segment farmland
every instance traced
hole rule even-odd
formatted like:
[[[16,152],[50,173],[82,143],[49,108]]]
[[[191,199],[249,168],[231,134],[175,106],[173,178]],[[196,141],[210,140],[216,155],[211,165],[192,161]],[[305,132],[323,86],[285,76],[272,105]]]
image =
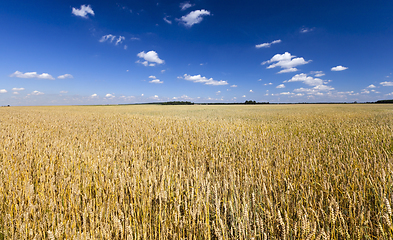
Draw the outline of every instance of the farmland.
[[[393,105],[378,105],[343,104],[335,105],[191,106],[157,106],[153,105],[111,106],[19,107],[0,108],[0,239],[393,239],[392,206],[393,199]]]

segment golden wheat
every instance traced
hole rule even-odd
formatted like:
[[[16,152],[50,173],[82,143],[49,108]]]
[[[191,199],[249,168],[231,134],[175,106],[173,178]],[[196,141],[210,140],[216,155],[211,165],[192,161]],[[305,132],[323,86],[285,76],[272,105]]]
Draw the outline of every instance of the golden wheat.
[[[393,105],[268,105],[264,106],[89,106],[67,107],[16,107],[0,108],[0,239],[391,239],[393,235],[391,205],[393,197]]]

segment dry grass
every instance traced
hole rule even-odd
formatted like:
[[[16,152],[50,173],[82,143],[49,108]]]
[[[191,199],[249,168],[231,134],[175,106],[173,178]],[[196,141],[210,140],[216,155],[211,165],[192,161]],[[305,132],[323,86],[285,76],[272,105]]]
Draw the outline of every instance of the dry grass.
[[[16,107],[0,108],[0,238],[7,239],[392,239],[393,231],[391,205],[393,201],[393,105],[294,105],[290,106],[148,106],[84,107]]]

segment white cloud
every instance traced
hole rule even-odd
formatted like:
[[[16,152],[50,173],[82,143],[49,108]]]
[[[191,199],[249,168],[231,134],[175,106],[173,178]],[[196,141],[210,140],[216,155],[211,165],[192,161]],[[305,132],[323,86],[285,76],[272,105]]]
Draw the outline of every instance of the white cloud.
[[[107,98],[114,98],[115,96],[109,93],[104,96]]]
[[[123,36],[119,36],[115,44],[115,45],[119,45],[118,44],[123,42],[125,39],[125,37]]]
[[[19,95],[19,92],[13,92],[14,95]]]
[[[217,90],[216,95],[218,95],[222,92],[220,91],[218,91]]]
[[[280,95],[291,95],[293,93],[289,92],[281,92]]]
[[[35,95],[42,95],[45,93],[37,91],[34,91],[30,94]]]
[[[125,51],[128,47],[127,45],[124,45],[124,46]]]
[[[192,76],[190,75],[184,74],[183,78],[188,81],[191,81],[197,83],[202,83],[208,85],[226,85],[228,84],[227,81],[220,80],[220,81],[215,80],[212,78],[208,79],[205,77],[200,76],[202,75],[196,75]]]
[[[276,87],[277,88],[285,88],[285,85],[283,84],[281,84]]]
[[[154,95],[154,98],[158,98],[158,95]]]
[[[21,91],[25,90],[25,88],[12,88],[12,91]]]
[[[114,35],[110,34],[102,36],[100,40],[98,41],[100,42],[104,42],[108,41],[112,43],[116,38],[118,39],[115,41],[115,45],[121,44],[125,39],[125,37],[124,36],[120,36],[118,37]],[[125,49],[127,48],[125,45]]]
[[[257,48],[269,48],[271,45],[276,44],[281,42],[281,40],[279,39],[274,41],[273,41],[269,43],[264,43],[256,45],[254,46]]]
[[[300,31],[301,33],[305,33],[313,31],[315,28],[307,28],[303,27]]]
[[[195,5],[196,4],[191,4],[188,2],[183,2],[185,3],[180,3],[180,7],[182,11],[187,9]]]
[[[167,19],[167,17],[164,17],[163,20],[169,24],[172,24],[172,21]]]
[[[322,71],[311,71],[310,74],[314,75],[316,77],[321,77],[325,75],[326,74]]]
[[[161,70],[161,73],[163,73],[167,70]]]
[[[156,79],[156,77],[152,75],[150,76],[149,77],[149,78],[154,79]]]
[[[53,80],[56,78],[54,78],[49,74],[47,73],[37,74],[37,72],[29,72],[23,73],[19,71],[17,71],[10,75],[10,77],[27,78],[33,78],[44,79]]]
[[[145,66],[149,66],[149,65],[148,61],[143,61],[143,62],[139,60],[137,60],[136,63],[139,63]]]
[[[181,17],[181,19],[177,19],[182,22],[185,26],[190,27],[201,22],[203,20],[203,16],[206,15],[210,15],[210,12],[206,10],[202,9],[203,10],[197,10],[193,11],[186,15]]]
[[[137,40],[142,40],[139,38],[135,37],[131,37],[131,39],[132,41]]]
[[[74,77],[70,74],[63,74],[65,75],[61,75],[56,78],[60,79],[72,78]]]
[[[376,88],[376,86],[372,84],[367,87],[368,88]]]
[[[244,98],[247,96],[245,95],[241,96]]]
[[[384,82],[379,83],[381,84],[381,85],[386,87],[387,86],[393,86],[393,82],[390,82],[386,81]]]
[[[249,90],[249,92],[253,93],[253,90]]]
[[[100,40],[98,41],[101,42],[105,42],[109,40],[110,42],[114,42],[112,41],[114,40],[116,36],[112,35],[113,34],[110,34],[102,36]]]
[[[65,94],[69,92],[67,91],[60,91],[61,94]]]
[[[5,89],[0,89],[0,93],[7,93],[7,90]]]
[[[144,51],[139,53],[138,52],[137,56],[144,59],[146,61],[142,62],[138,60],[137,62],[142,64],[146,66],[155,66],[155,63],[160,64],[166,63],[165,62],[165,61],[159,58],[157,53],[154,51],[150,51],[146,53]],[[150,64],[148,63],[151,62]]]
[[[229,87],[235,88],[238,86],[236,85],[232,85]]]
[[[305,61],[303,57],[295,58],[296,56],[291,55],[288,51],[283,54],[277,54],[273,56],[270,60],[262,62],[261,65],[263,65],[273,63],[266,68],[269,69],[277,67],[280,67],[284,69],[278,73],[292,72],[297,71],[296,66],[303,65],[308,63],[312,61],[311,60],[307,61]]]
[[[268,85],[272,85],[274,83],[268,82],[270,83],[266,83],[263,85],[267,86]]]
[[[80,9],[72,8],[72,14],[76,15],[74,16],[79,16],[83,18],[88,18],[87,15],[90,14],[94,16],[95,15],[93,10],[92,9],[90,5],[81,5],[81,8]]]
[[[92,94],[91,96],[92,98],[97,97],[99,96],[96,94]]]
[[[302,88],[294,89],[294,92],[303,92],[309,94],[317,95],[321,95],[321,91],[331,91],[335,89],[329,86],[323,85],[318,85],[320,86],[316,86],[313,88]]]
[[[332,66],[331,71],[342,71],[348,69],[348,67],[344,67],[340,65],[339,66],[333,67]]]
[[[289,80],[283,82],[302,82],[308,85],[312,86],[316,86],[326,84],[329,82],[318,78],[314,78],[310,76],[307,76],[307,74],[301,73],[302,74],[297,74]]]
[[[164,82],[158,79],[154,79],[154,80],[149,81],[149,83],[161,84],[164,83]]]
[[[286,68],[288,69],[284,69],[278,72],[279,74],[284,73],[295,72],[299,70],[296,68]]]

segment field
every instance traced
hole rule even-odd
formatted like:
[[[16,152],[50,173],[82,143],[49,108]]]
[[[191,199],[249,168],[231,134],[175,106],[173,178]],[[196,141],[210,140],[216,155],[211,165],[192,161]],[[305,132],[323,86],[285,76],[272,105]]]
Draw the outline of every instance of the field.
[[[181,106],[76,106],[54,107],[0,107],[0,239],[393,239],[393,231],[391,205],[393,201],[393,105],[341,105]]]

